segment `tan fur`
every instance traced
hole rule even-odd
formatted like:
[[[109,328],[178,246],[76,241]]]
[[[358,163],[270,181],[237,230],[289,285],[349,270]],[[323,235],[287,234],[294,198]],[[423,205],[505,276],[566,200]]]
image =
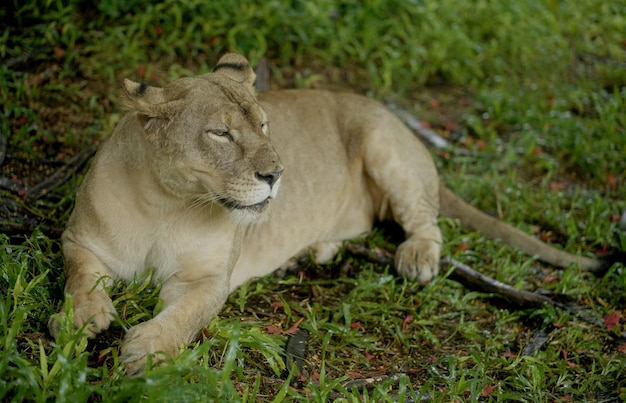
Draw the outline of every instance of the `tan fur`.
[[[179,79],[162,88],[149,87],[125,80],[123,106],[128,111],[108,141],[102,145],[78,194],[75,208],[62,239],[65,261],[66,293],[72,296],[75,328],[85,326],[90,337],[107,328],[116,312],[100,278],[131,280],[151,267],[162,283],[163,310],[154,318],[130,329],[122,345],[122,360],[131,376],[143,372],[149,354],[175,355],[184,344],[192,341],[219,311],[230,291],[252,278],[268,274],[297,255],[311,251],[320,262],[333,259],[342,241],[365,234],[377,219],[394,218],[406,232],[406,240],[397,248],[396,269],[402,276],[426,282],[438,273],[442,238],[437,222],[441,197],[447,214],[462,210],[461,221],[489,231],[490,236],[504,239],[513,244],[531,237],[506,225],[495,224],[440,186],[435,166],[426,149],[395,115],[375,101],[356,95],[304,90],[269,92],[256,97],[253,90],[254,74],[245,58],[231,53],[219,60],[214,72],[197,77]],[[50,318],[51,333],[58,334],[63,313]],[[546,246],[540,243],[524,250],[540,256]]]

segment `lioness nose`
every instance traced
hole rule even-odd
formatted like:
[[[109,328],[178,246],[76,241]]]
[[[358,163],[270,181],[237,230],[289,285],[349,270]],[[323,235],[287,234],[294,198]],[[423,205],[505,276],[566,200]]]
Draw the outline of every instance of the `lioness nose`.
[[[264,181],[270,185],[270,187],[272,187],[280,177],[282,175],[283,171],[284,170],[282,166],[278,166],[273,170],[269,172],[265,173],[257,172],[255,173],[255,177],[260,181]]]

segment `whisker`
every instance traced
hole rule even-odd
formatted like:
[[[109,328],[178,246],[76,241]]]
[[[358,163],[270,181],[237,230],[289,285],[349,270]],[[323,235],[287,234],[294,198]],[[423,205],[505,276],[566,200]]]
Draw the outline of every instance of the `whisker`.
[[[208,207],[212,210],[213,205],[219,200],[218,196],[213,194],[209,194],[203,193],[205,194],[199,194],[192,199],[191,203],[186,207],[190,210],[201,209]]]

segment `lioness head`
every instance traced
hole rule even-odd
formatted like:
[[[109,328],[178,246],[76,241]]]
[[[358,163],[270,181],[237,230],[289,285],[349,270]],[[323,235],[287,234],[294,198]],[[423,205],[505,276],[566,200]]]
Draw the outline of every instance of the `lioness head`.
[[[153,174],[167,192],[197,205],[211,205],[217,203],[228,210],[233,218],[241,222],[256,220],[264,216],[270,200],[276,196],[283,168],[279,158],[270,142],[267,115],[256,100],[253,87],[255,75],[248,62],[243,56],[229,53],[220,59],[213,72],[196,77],[177,79],[161,89],[128,80],[124,82],[125,93],[122,102],[125,109],[133,114],[142,126],[148,149],[147,159],[153,168]]]

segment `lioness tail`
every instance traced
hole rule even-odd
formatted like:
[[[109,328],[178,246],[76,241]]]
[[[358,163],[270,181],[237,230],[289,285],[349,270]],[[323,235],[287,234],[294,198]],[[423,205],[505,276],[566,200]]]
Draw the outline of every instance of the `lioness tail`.
[[[624,259],[624,253],[615,254],[605,258],[591,258],[577,255],[560,250],[512,226],[486,214],[461,199],[440,183],[440,212],[447,217],[458,219],[462,227],[471,231],[477,231],[491,239],[498,239],[509,245],[517,248],[527,254],[535,257],[544,262],[554,266],[565,268],[572,264],[577,264],[581,270],[597,273],[603,273],[613,263]]]

